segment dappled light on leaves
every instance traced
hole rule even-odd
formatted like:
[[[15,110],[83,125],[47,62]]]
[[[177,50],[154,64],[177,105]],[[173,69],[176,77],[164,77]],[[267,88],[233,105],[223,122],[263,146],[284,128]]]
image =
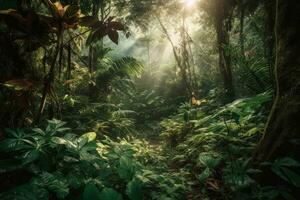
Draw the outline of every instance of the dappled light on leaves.
[[[300,0],[153,0],[149,1],[127,0],[0,0],[0,200],[50,200],[54,199],[103,200],[270,200],[282,199],[287,200],[300,199],[300,181],[299,138],[300,126],[299,71],[300,33],[299,26]]]

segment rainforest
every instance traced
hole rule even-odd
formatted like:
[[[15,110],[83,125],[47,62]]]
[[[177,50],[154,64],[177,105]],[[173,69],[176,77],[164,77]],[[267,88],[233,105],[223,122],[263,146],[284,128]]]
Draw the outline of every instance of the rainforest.
[[[0,200],[211,200],[300,200],[300,0],[0,0]]]

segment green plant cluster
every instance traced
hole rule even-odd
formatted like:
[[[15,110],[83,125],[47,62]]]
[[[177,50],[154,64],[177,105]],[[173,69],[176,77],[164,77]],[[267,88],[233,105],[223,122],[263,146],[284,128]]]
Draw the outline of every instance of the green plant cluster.
[[[10,129],[6,130],[7,135],[6,139],[1,141],[1,152],[6,154],[8,159],[1,160],[1,173],[12,173],[11,177],[15,177],[14,172],[21,170],[26,171],[28,176],[24,183],[7,191],[0,194],[1,199],[72,199],[81,199],[88,200],[92,199],[109,200],[132,199],[130,200],[147,199],[181,199],[185,187],[182,179],[171,174],[166,171],[166,167],[162,164],[165,158],[160,155],[160,149],[154,149],[144,140],[129,138],[125,138],[114,141],[107,137],[101,141],[96,139],[97,136],[95,132],[86,133],[80,136],[73,134],[70,129],[65,127],[65,122],[53,119],[48,121],[48,125],[45,129],[35,128],[29,130],[17,129],[16,130]],[[7,183],[7,188],[10,185],[15,183]]]
[[[191,107],[187,104],[183,105],[179,110],[178,114],[161,122],[165,130],[160,134],[166,141],[168,151],[172,153],[170,157],[170,161],[176,168],[184,169],[192,174],[189,183],[192,188],[198,188],[198,195],[194,198],[209,199],[275,199],[279,198],[290,199],[294,199],[288,187],[282,185],[288,184],[293,187],[299,187],[299,176],[295,171],[299,163],[291,158],[281,158],[273,163],[266,163],[255,167],[251,161],[251,156],[255,147],[262,135],[267,114],[266,108],[271,99],[270,93],[266,92],[250,98],[239,99],[218,109],[212,110],[208,109],[205,105],[198,108]],[[264,186],[255,181],[254,177],[260,175],[267,166],[284,181],[279,184],[276,183],[272,186]],[[275,189],[278,187],[282,188],[279,190]]]

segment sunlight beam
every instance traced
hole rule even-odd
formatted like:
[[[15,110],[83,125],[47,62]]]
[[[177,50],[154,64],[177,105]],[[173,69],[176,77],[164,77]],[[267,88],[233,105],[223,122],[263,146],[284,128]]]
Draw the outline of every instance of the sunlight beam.
[[[192,7],[196,2],[196,0],[183,0],[183,3],[185,7]]]

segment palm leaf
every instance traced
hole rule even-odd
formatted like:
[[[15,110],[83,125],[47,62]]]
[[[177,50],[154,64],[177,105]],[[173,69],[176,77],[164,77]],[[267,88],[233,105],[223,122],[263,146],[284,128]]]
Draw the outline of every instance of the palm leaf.
[[[143,64],[134,58],[130,57],[124,57],[114,61],[113,60],[112,69],[111,67],[111,72],[121,75],[133,75],[137,76],[138,75],[142,72],[143,68]]]

